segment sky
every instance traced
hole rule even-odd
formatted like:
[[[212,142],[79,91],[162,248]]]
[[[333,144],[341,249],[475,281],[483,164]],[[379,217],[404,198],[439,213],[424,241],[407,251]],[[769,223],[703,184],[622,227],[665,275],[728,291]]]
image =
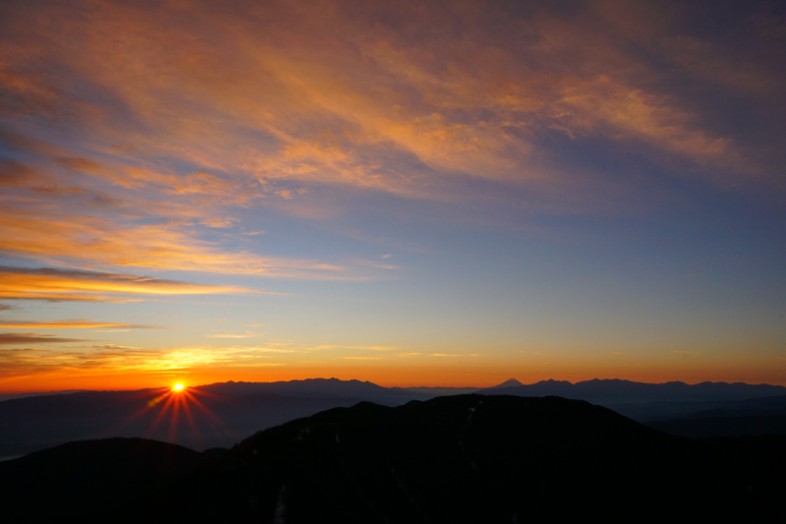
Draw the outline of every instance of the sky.
[[[0,392],[157,387],[175,382],[264,381],[325,377],[368,380],[384,385],[486,386],[515,376],[518,380],[616,378],[653,382],[743,381],[786,385],[786,5],[777,1],[306,1],[24,1],[0,3]]]

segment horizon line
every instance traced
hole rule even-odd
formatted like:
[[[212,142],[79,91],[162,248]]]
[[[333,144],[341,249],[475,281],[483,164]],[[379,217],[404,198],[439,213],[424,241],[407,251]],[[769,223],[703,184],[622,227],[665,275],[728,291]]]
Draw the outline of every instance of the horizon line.
[[[786,389],[785,385],[759,382],[755,383],[740,381],[717,381],[707,380],[695,382],[688,382],[680,380],[671,380],[660,382],[650,382],[633,380],[616,377],[604,378],[595,377],[591,379],[573,381],[550,378],[528,383],[520,381],[514,377],[509,378],[489,386],[463,385],[465,386],[427,385],[409,386],[383,385],[373,381],[356,378],[344,379],[333,376],[316,376],[300,379],[261,381],[229,380],[212,382],[192,385],[182,380],[174,380],[160,386],[109,389],[105,388],[95,388],[31,391],[0,391],[0,402],[23,397],[92,392],[128,392],[163,389],[169,388],[176,382],[184,382],[187,388],[202,388],[222,384],[273,384],[314,381],[319,380],[328,381],[333,380],[341,382],[359,382],[369,384],[387,389],[402,389],[406,390],[429,389],[460,390],[484,390],[505,387],[506,383],[514,381],[518,384],[508,387],[527,387],[549,382],[558,383],[566,383],[574,386],[578,384],[595,381],[608,382],[616,381],[647,385],[681,384],[689,386],[695,386],[705,384],[715,384],[759,386],[768,386]]]

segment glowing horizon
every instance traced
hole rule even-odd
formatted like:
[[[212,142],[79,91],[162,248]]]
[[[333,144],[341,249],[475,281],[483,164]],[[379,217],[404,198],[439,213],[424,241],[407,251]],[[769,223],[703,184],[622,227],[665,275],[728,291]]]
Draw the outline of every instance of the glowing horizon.
[[[229,381],[269,381],[332,376],[394,386],[490,386],[505,380],[618,378],[648,382],[740,381],[786,385],[786,196],[784,135],[786,131],[786,9],[761,0],[719,9],[711,2],[543,2],[363,3],[329,0],[300,5],[240,0],[227,7],[206,1],[134,3],[44,0],[33,5],[14,2],[0,7],[0,393],[161,386]]]

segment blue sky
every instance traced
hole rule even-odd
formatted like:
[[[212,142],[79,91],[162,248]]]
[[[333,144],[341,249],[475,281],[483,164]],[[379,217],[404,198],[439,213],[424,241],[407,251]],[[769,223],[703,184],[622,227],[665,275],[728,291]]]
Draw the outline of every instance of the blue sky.
[[[268,380],[322,376],[369,379],[388,385],[489,385],[514,375],[522,381],[615,377],[652,381],[738,380],[784,384],[786,373],[786,205],[784,180],[786,121],[786,18],[779,2],[308,2],[90,2],[7,2],[0,9],[0,387],[7,391],[157,385],[166,381]]]

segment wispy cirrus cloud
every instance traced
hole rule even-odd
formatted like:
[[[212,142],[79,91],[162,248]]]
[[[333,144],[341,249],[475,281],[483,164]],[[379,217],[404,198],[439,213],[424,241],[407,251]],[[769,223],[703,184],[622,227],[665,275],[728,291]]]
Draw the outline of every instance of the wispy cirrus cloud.
[[[574,136],[602,137],[612,142],[634,140],[663,153],[716,169],[730,159],[740,168],[754,161],[745,155],[744,136],[730,136],[685,102],[681,92],[630,41],[630,34],[648,35],[641,42],[649,56],[679,62],[665,44],[677,38],[656,8],[616,2],[579,4],[572,10],[526,3],[518,8],[492,3],[483,10],[464,2],[447,7],[406,2],[360,8],[336,0],[307,8],[267,3],[238,3],[234,9],[217,11],[210,3],[196,2],[186,13],[172,5],[150,10],[130,4],[83,4],[76,14],[51,4],[43,8],[69,24],[46,24],[38,10],[15,9],[10,19],[28,31],[9,30],[13,45],[6,47],[7,90],[30,105],[39,104],[43,118],[56,118],[56,106],[80,119],[80,134],[98,139],[98,147],[61,160],[60,164],[125,190],[143,189],[186,199],[210,193],[223,204],[242,205],[297,195],[298,190],[320,184],[347,186],[420,198],[444,198],[456,174],[525,187],[555,199],[554,182],[571,183],[572,173],[551,168],[549,146],[540,138],[548,129]],[[42,60],[59,62],[58,76],[28,65]],[[171,171],[155,168],[153,157],[188,167]],[[727,57],[714,69],[731,72],[741,64]],[[691,67],[687,73],[711,81],[709,74]],[[71,91],[60,84],[69,77],[81,91]],[[737,93],[736,83],[725,83],[726,88]],[[100,90],[101,98],[85,96]]]
[[[783,83],[765,58],[751,62],[674,29],[676,21],[694,23],[692,11],[662,10],[653,3],[579,2],[571,9],[526,2],[516,6],[493,2],[481,9],[465,1],[446,6],[407,2],[363,7],[337,0],[306,7],[265,2],[237,2],[232,9],[217,9],[211,2],[194,2],[190,7],[84,2],[67,9],[56,3],[4,6],[0,85],[9,126],[0,137],[14,154],[2,162],[6,192],[0,224],[2,252],[56,266],[63,262],[105,269],[124,267],[253,275],[276,278],[348,279],[371,270],[355,264],[274,256],[237,229],[249,208],[323,221],[352,210],[352,201],[369,192],[409,199],[460,203],[468,209],[507,206],[519,211],[574,214],[625,206],[651,195],[636,187],[638,177],[621,177],[561,154],[566,143],[601,142],[608,148],[636,146],[647,162],[682,165],[679,174],[723,186],[730,177],[743,186],[775,178],[777,159],[766,156],[749,137],[765,133],[738,132],[716,123],[712,103],[695,104],[695,95],[680,86],[715,86],[721,96],[754,104],[748,83],[734,78],[758,78],[755,103],[762,107],[777,100]],[[751,49],[771,48],[778,34],[747,28],[741,43]],[[325,198],[324,187],[344,192],[340,204]],[[490,184],[480,196],[471,180]],[[379,265],[373,270],[383,274],[397,268]],[[747,127],[776,124],[749,121]],[[758,175],[750,183],[739,174]]]
[[[104,344],[98,345],[93,346],[93,349],[105,350],[116,351],[126,351],[131,350],[131,351],[140,349],[140,348],[115,344]]]
[[[231,252],[186,233],[176,224],[128,224],[87,215],[70,216],[67,221],[55,220],[17,208],[12,204],[0,216],[5,237],[0,243],[0,251],[39,260],[77,262],[103,266],[152,268],[152,269],[243,274],[270,277],[315,278],[335,276],[344,269],[341,265],[300,259],[264,256],[249,252]]]
[[[92,301],[125,301],[155,296],[228,294],[247,293],[256,291],[240,287],[200,284],[124,274],[43,268],[37,269],[6,267],[0,267],[0,300]]]
[[[223,367],[234,369],[282,366],[293,360],[312,363],[317,362],[324,363],[349,359],[396,359],[398,354],[393,347],[345,345],[324,345],[314,346],[272,341],[264,344],[231,344],[218,346],[148,347],[129,346],[117,344],[105,344],[59,348],[56,343],[70,343],[83,341],[78,339],[66,339],[33,334],[24,334],[16,338],[6,333],[8,342],[0,342],[7,345],[26,344],[25,348],[0,349],[0,377],[34,375],[58,369],[67,369],[74,373],[95,372],[99,371],[114,374],[133,372],[157,373],[172,372],[191,372],[202,369],[219,369]],[[47,342],[55,343],[42,348],[37,345]]]
[[[689,159],[700,165],[715,165],[732,161],[738,163],[742,160],[732,139],[711,134],[691,124],[692,115],[686,110],[675,107],[657,95],[617,83],[604,75],[575,85],[567,85],[559,101],[564,112],[559,116],[564,123],[569,119],[571,128],[578,132],[590,133],[600,131],[621,139],[645,141],[660,149]]]
[[[248,331],[237,333],[216,333],[209,335],[209,338],[220,339],[244,339],[253,338],[261,336],[257,333],[250,332]]]
[[[29,344],[52,343],[70,343],[83,341],[83,339],[67,338],[50,335],[46,335],[31,333],[0,333],[0,344],[5,345],[20,345]]]
[[[0,349],[0,378],[31,377],[44,373],[67,371],[76,375],[88,373],[106,373],[120,377],[125,373],[146,373],[152,375],[171,372],[187,372],[201,368],[240,367],[264,367],[285,365],[277,357],[282,350],[261,348],[212,348],[194,347],[172,348],[143,348],[115,345],[95,346],[92,350],[80,349],[55,349],[29,346],[45,342],[59,342],[53,338],[37,341],[33,335],[26,341],[29,345],[23,348]],[[24,340],[4,342],[0,336],[0,344],[24,343]]]
[[[65,320],[61,321],[0,321],[0,328],[11,329],[146,329],[154,327],[145,325],[111,322],[105,322],[86,320]]]

